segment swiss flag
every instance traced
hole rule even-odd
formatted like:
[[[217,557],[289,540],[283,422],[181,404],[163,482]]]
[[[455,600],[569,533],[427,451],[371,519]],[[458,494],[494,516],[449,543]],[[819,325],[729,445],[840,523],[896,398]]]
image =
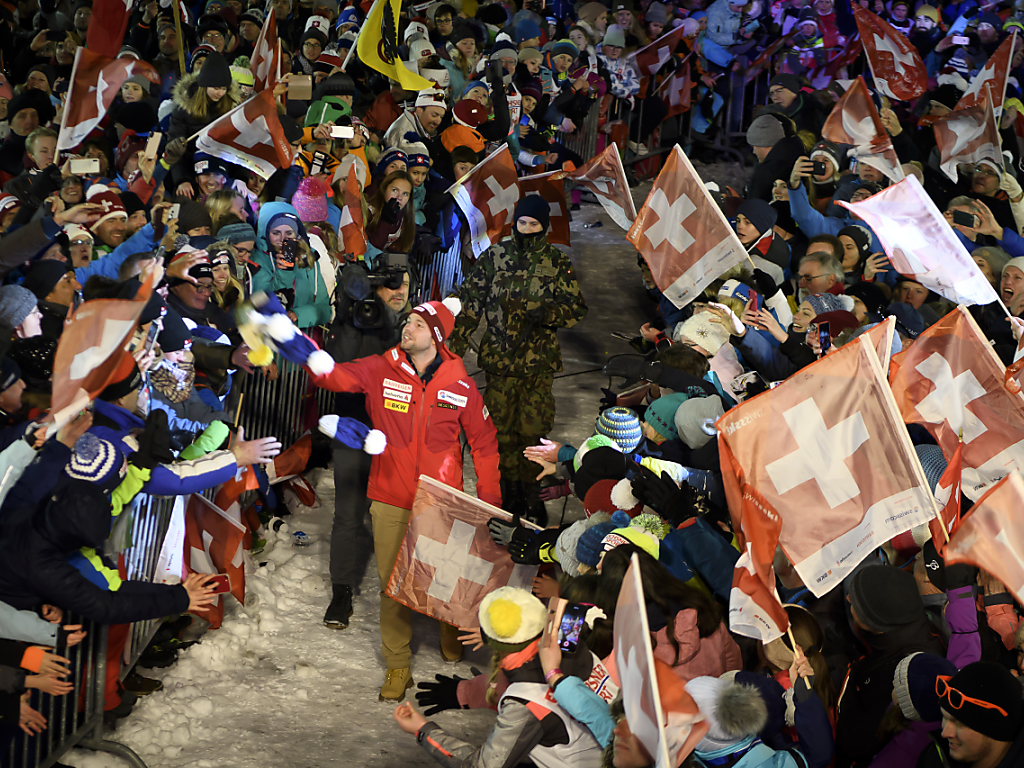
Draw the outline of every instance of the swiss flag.
[[[784,47],[792,43],[789,36],[782,36],[776,40],[763,51],[747,68],[744,73],[744,84],[750,84],[762,70],[771,63],[776,54]]]
[[[307,433],[277,456],[265,467],[271,485],[283,482],[292,478],[304,471],[308,463],[311,453],[311,435]]]
[[[812,84],[817,84],[820,78],[829,81],[835,78],[841,69],[854,63],[864,50],[859,33],[855,33],[848,39],[846,43],[833,58],[815,69],[806,76]]]
[[[567,177],[594,194],[604,209],[618,226],[625,230],[629,230],[637,216],[636,211],[617,147],[610,142],[602,153],[590,159],[579,168],[567,173]]]
[[[152,277],[149,277],[132,300],[112,299],[98,299],[83,303],[75,312],[61,334],[54,357],[50,414],[53,422],[48,431],[55,432],[82,409],[112,381],[128,374],[134,361],[126,349],[127,343],[134,332],[139,318],[152,292]]]
[[[85,47],[93,54],[106,57],[116,57],[121,49],[128,23],[131,0],[95,0],[92,6],[92,18],[88,27]]]
[[[241,496],[246,492],[256,490],[258,486],[258,480],[253,469],[249,465],[238,469],[234,478],[220,485],[215,492],[214,503],[217,507],[225,511],[233,517],[245,516],[239,513]],[[252,538],[251,534],[255,529],[249,526],[249,530],[245,537],[243,545],[246,550],[252,549]]]
[[[466,176],[447,190],[453,196],[469,223],[473,253],[476,258],[489,247],[511,233],[514,208],[520,197],[517,174],[508,146],[503,144],[472,169]]]
[[[909,177],[858,203],[839,202],[874,230],[897,272],[911,278],[946,298],[959,303],[984,305],[998,300],[998,296],[916,177]]]
[[[698,296],[714,279],[746,258],[746,251],[680,147],[676,145],[658,176],[647,199],[627,234],[627,238],[647,261],[657,286],[674,305],[681,308]]]
[[[932,124],[937,146],[940,152],[940,168],[954,183],[958,180],[957,165],[961,163],[974,164],[984,159],[989,159],[1001,168],[1003,164],[1000,135],[991,101],[983,99],[981,103],[975,106],[957,109],[945,116],[935,119]]]
[[[58,139],[58,150],[69,150],[78,146],[99,125],[124,82],[133,75],[142,75],[155,84],[160,84],[159,75],[151,65],[130,57],[114,58],[97,53],[85,46],[78,46],[76,52],[66,104],[63,114]],[[99,26],[95,16],[89,31]],[[120,46],[114,50],[115,56]]]
[[[1012,471],[1024,469],[1024,398],[1006,391],[1004,367],[971,315],[961,305],[922,333],[909,349],[894,356],[890,378],[892,390],[906,424],[922,424],[933,436],[947,458],[953,457],[962,440],[963,494],[975,501],[990,487]]]
[[[1024,368],[1024,335],[1022,335],[1017,347],[1012,363],[1007,367],[1005,377],[1005,386],[1008,391],[1014,394],[1018,394],[1022,391],[1021,372]]]
[[[550,226],[547,239],[552,244],[570,245],[570,235],[568,209],[566,205],[564,186],[563,173],[556,171],[519,178],[519,184],[522,195],[535,194],[540,195],[549,203],[550,211]]]
[[[927,89],[927,71],[916,48],[907,38],[878,16],[854,3],[852,7],[862,42],[866,52],[876,87],[881,94],[903,101],[911,101],[922,95]]]
[[[1002,582],[1018,602],[1024,601],[1024,515],[1020,514],[1024,506],[1024,480],[1016,469],[985,493],[965,516],[945,549],[944,558],[947,564],[966,562],[985,570]]]
[[[268,13],[263,27],[259,36],[256,41],[250,63],[250,69],[254,78],[254,92],[271,91],[280,79],[281,75],[280,69],[282,56],[280,44],[278,40],[276,14]]]
[[[1011,61],[1017,35],[1017,31],[1014,27],[1012,35],[1005,39],[993,55],[989,57],[983,68],[977,73],[956,105],[955,110],[959,110],[979,106],[986,100],[986,91],[990,91],[993,110],[997,118],[1001,116],[1007,83],[1007,78],[1011,69]]]
[[[665,90],[663,97],[668,108],[667,117],[670,117],[685,113],[691,107],[692,85],[691,70],[689,61],[685,61],[673,74],[671,78],[666,79],[659,88],[659,92]]]
[[[242,604],[245,599],[245,581],[243,551],[243,540],[248,529],[240,520],[240,514],[234,515],[222,510],[198,494],[192,494],[185,510],[185,533],[183,557],[186,573],[227,574],[230,582],[230,593]],[[223,595],[217,595],[215,604],[194,612],[211,623],[211,628],[220,628],[225,610]]]
[[[934,518],[929,522],[931,537],[940,555],[942,555],[946,545],[947,537],[958,529],[960,522],[960,500],[962,473],[962,454],[963,446],[961,442],[947,466],[934,492],[937,501],[940,506],[941,520]]]
[[[935,501],[913,449],[870,339],[862,336],[792,375],[777,387],[741,403],[717,421],[723,477],[727,478],[726,495],[735,531],[763,529],[764,520],[750,524],[747,518],[756,512],[770,520],[773,513],[781,519],[780,545],[808,588],[818,596],[826,594],[882,543],[936,515]],[[749,488],[758,489],[759,499],[748,493]]]
[[[673,768],[682,764],[709,730],[709,723],[685,688],[685,684],[666,663],[654,657],[638,555],[633,554],[619,592],[613,629],[613,677],[620,686],[625,714],[629,727],[659,768]]]
[[[196,136],[197,149],[218,157],[228,162],[243,166],[267,179],[278,169],[288,167],[293,163],[294,151],[286,138],[278,117],[276,105],[272,91],[268,89],[258,93],[200,131]]]
[[[366,254],[366,241],[360,187],[354,163],[349,172],[344,191],[344,203],[340,225],[340,233],[342,237],[344,253],[357,256]]]
[[[740,473],[729,448],[720,440],[720,454],[723,467],[723,482],[728,489],[730,497],[739,499],[742,509],[736,533],[742,553],[735,566],[729,606],[729,627],[732,632],[767,643],[781,636],[789,626],[788,616],[777,598],[773,562],[781,528],[781,519],[754,487],[740,481]],[[731,472],[725,472],[726,460],[733,468]]]
[[[658,38],[653,42],[629,55],[627,59],[632,58],[641,77],[655,75],[661,68],[673,55],[683,35],[683,27],[679,26]]]
[[[538,567],[513,564],[506,549],[496,545],[488,535],[487,521],[495,517],[511,519],[509,514],[480,500],[467,495],[425,475],[421,475],[409,519],[407,529],[386,589],[387,595],[416,611],[459,627],[476,626],[478,622],[477,611],[484,597],[498,587],[511,586],[530,590]]]
[[[822,137],[836,143],[854,145],[854,155],[859,162],[875,168],[894,181],[904,179],[899,160],[862,76],[858,77],[837,102],[822,128]]]

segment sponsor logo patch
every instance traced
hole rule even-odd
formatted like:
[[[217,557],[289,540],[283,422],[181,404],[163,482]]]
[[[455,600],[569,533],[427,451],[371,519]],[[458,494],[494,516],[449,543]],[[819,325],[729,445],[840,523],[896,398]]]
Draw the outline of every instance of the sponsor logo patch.
[[[482,414],[484,419],[487,420],[489,417],[489,411],[488,409],[485,405],[482,410]]]
[[[437,407],[444,408],[458,411],[458,407],[450,403],[444,402],[439,402]]]
[[[385,399],[391,399],[407,403],[411,402],[411,394],[405,392],[401,392],[385,388],[383,391],[383,395]]]
[[[383,385],[385,388],[389,388],[400,391],[412,393],[413,389],[411,385],[395,381],[388,378],[383,378]]]
[[[386,409],[404,413],[408,412],[410,406],[406,403],[398,402],[391,400],[385,400],[384,405]]]
[[[409,374],[413,376],[417,376],[416,372],[407,362],[402,362],[401,365],[402,369],[409,373]]]
[[[446,390],[440,390],[438,393],[438,400],[444,402],[450,403],[460,407],[465,407],[468,402],[468,398],[465,396],[455,394]]]

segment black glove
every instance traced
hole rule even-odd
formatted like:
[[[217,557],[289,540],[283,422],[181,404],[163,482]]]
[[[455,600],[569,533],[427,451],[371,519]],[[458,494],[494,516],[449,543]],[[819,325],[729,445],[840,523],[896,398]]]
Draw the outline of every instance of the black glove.
[[[774,280],[767,273],[760,269],[755,269],[753,273],[753,278],[759,293],[766,299],[772,296],[777,292],[778,288]]]
[[[417,254],[421,264],[425,264],[430,263],[434,253],[440,249],[441,239],[424,228],[417,234]]]
[[[692,490],[686,482],[680,488],[666,471],[659,477],[644,465],[639,465],[640,474],[635,476],[631,484],[635,497],[646,506],[649,506],[674,527],[679,525],[687,519],[696,515],[696,510],[694,506]]]
[[[542,305],[526,311],[526,319],[536,327],[543,325],[543,322],[545,318],[545,310]]]
[[[610,408],[617,406],[618,394],[607,388],[601,388],[602,396],[600,403],[600,411],[602,412]]]
[[[146,420],[145,427],[138,439],[139,446],[138,450],[129,455],[129,462],[140,468],[152,469],[159,464],[173,462],[175,458],[171,450],[171,437],[166,412],[155,408],[149,414]]]
[[[381,219],[390,224],[394,224],[398,221],[401,210],[397,199],[393,198],[385,203],[381,212]]]
[[[519,520],[519,516],[516,514],[511,522],[498,517],[492,518],[488,521],[487,527],[490,535],[495,544],[502,547],[508,547],[511,538],[515,530],[520,527]]]
[[[430,707],[422,712],[425,717],[430,717],[440,712],[452,709],[468,708],[459,703],[457,695],[458,684],[464,679],[456,675],[451,677],[439,674],[435,674],[435,682],[422,682],[418,684],[416,696],[417,704],[422,708]]]
[[[658,383],[661,376],[662,366],[661,362],[648,361],[644,357],[633,355],[618,355],[609,359],[604,368],[604,374],[610,377],[616,377],[620,376],[631,381],[642,379],[649,382]]]
[[[510,557],[515,564],[539,565],[543,563],[557,562],[552,551],[561,531],[557,528],[537,531],[520,526],[514,530],[507,546]]]

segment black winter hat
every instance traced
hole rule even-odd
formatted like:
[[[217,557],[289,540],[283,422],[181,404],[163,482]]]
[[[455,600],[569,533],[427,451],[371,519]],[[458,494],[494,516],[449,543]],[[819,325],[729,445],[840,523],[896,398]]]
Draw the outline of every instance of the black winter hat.
[[[44,301],[57,284],[67,273],[73,269],[67,262],[48,259],[32,263],[26,271],[23,286],[32,292],[39,301]]]
[[[53,119],[56,113],[50,98],[42,91],[34,88],[23,91],[9,102],[7,113],[8,119],[12,120],[17,113],[24,109],[35,109],[38,115],[41,126]]]
[[[316,87],[312,94],[310,103],[316,102],[326,97],[332,96],[355,95],[356,91],[354,83],[351,77],[345,73],[341,72],[336,72],[325,79]]]
[[[1004,666],[993,662],[979,661],[966,665],[944,685],[940,682],[937,690],[944,691],[939,700],[941,708],[961,723],[983,735],[1000,742],[1012,742],[1019,736],[1024,720],[1021,683]],[[1000,707],[1002,711],[977,705],[968,699],[976,699]]]
[[[852,239],[858,250],[860,259],[865,259],[871,254],[871,233],[864,225],[853,224],[845,227],[837,233],[838,237],[846,236]]]
[[[848,287],[845,292],[848,296],[861,300],[876,320],[884,316],[889,301],[882,290],[873,282],[860,280]]]
[[[531,194],[521,198],[515,206],[513,219],[516,223],[520,217],[525,216],[533,218],[542,224],[544,232],[549,228],[550,210],[549,204],[542,196],[535,194]]]
[[[100,394],[99,398],[106,402],[111,402],[126,396],[142,385],[142,376],[137,365],[133,362],[132,368],[129,373],[118,380],[110,383]]]
[[[212,219],[207,209],[202,203],[195,201],[190,201],[185,203],[181,204],[178,221],[178,231],[183,234],[187,234],[189,230],[203,226],[212,228]]]
[[[573,492],[581,500],[585,498],[586,494],[594,483],[605,479],[620,480],[626,478],[626,457],[613,447],[601,446],[588,451],[581,462],[580,469],[575,472],[573,480]]]
[[[163,319],[163,328],[157,340],[163,352],[174,352],[184,349],[187,343],[192,337],[191,333],[178,312],[168,307],[167,313]]]
[[[303,129],[295,119],[286,115],[278,115],[278,118],[284,132],[286,138],[289,143],[293,143],[302,139],[303,135]]]
[[[924,607],[913,575],[889,565],[868,565],[855,572],[849,583],[849,599],[860,623],[872,632],[881,633],[895,630],[924,618]]]
[[[146,210],[146,206],[138,195],[130,191],[122,191],[119,195],[126,212],[129,217],[136,212]]]
[[[801,93],[801,84],[799,79],[796,75],[784,73],[778,75],[771,80],[769,84],[769,88],[779,86],[796,94]]]
[[[777,219],[777,213],[768,202],[760,199],[749,199],[742,202],[738,207],[736,213],[745,216],[757,230],[759,234],[763,234],[774,227]]]
[[[222,55],[215,52],[208,54],[198,75],[197,82],[200,87],[211,88],[229,88],[232,82],[230,67]]]
[[[4,356],[0,361],[0,392],[4,392],[16,383],[22,377],[22,373],[18,364],[10,357]]]
[[[158,122],[158,115],[152,104],[145,100],[138,102],[133,102],[120,105],[116,110],[115,117],[116,122],[139,135],[144,136],[149,134]]]

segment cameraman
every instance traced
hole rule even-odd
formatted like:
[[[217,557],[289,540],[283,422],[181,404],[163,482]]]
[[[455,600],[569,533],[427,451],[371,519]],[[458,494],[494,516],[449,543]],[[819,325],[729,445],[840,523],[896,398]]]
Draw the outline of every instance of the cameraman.
[[[382,354],[400,342],[400,329],[409,313],[410,277],[406,255],[385,253],[379,255],[372,272],[361,262],[349,264],[340,269],[336,303],[336,315],[325,348],[338,363]],[[331,536],[330,569],[334,595],[324,617],[324,625],[336,629],[346,629],[352,612],[353,589],[358,579],[358,539],[369,504],[366,494],[372,456],[359,449],[353,449],[333,440],[335,492],[335,513]],[[339,392],[336,396],[335,413],[353,418],[372,426],[365,407],[365,396],[360,393]]]

